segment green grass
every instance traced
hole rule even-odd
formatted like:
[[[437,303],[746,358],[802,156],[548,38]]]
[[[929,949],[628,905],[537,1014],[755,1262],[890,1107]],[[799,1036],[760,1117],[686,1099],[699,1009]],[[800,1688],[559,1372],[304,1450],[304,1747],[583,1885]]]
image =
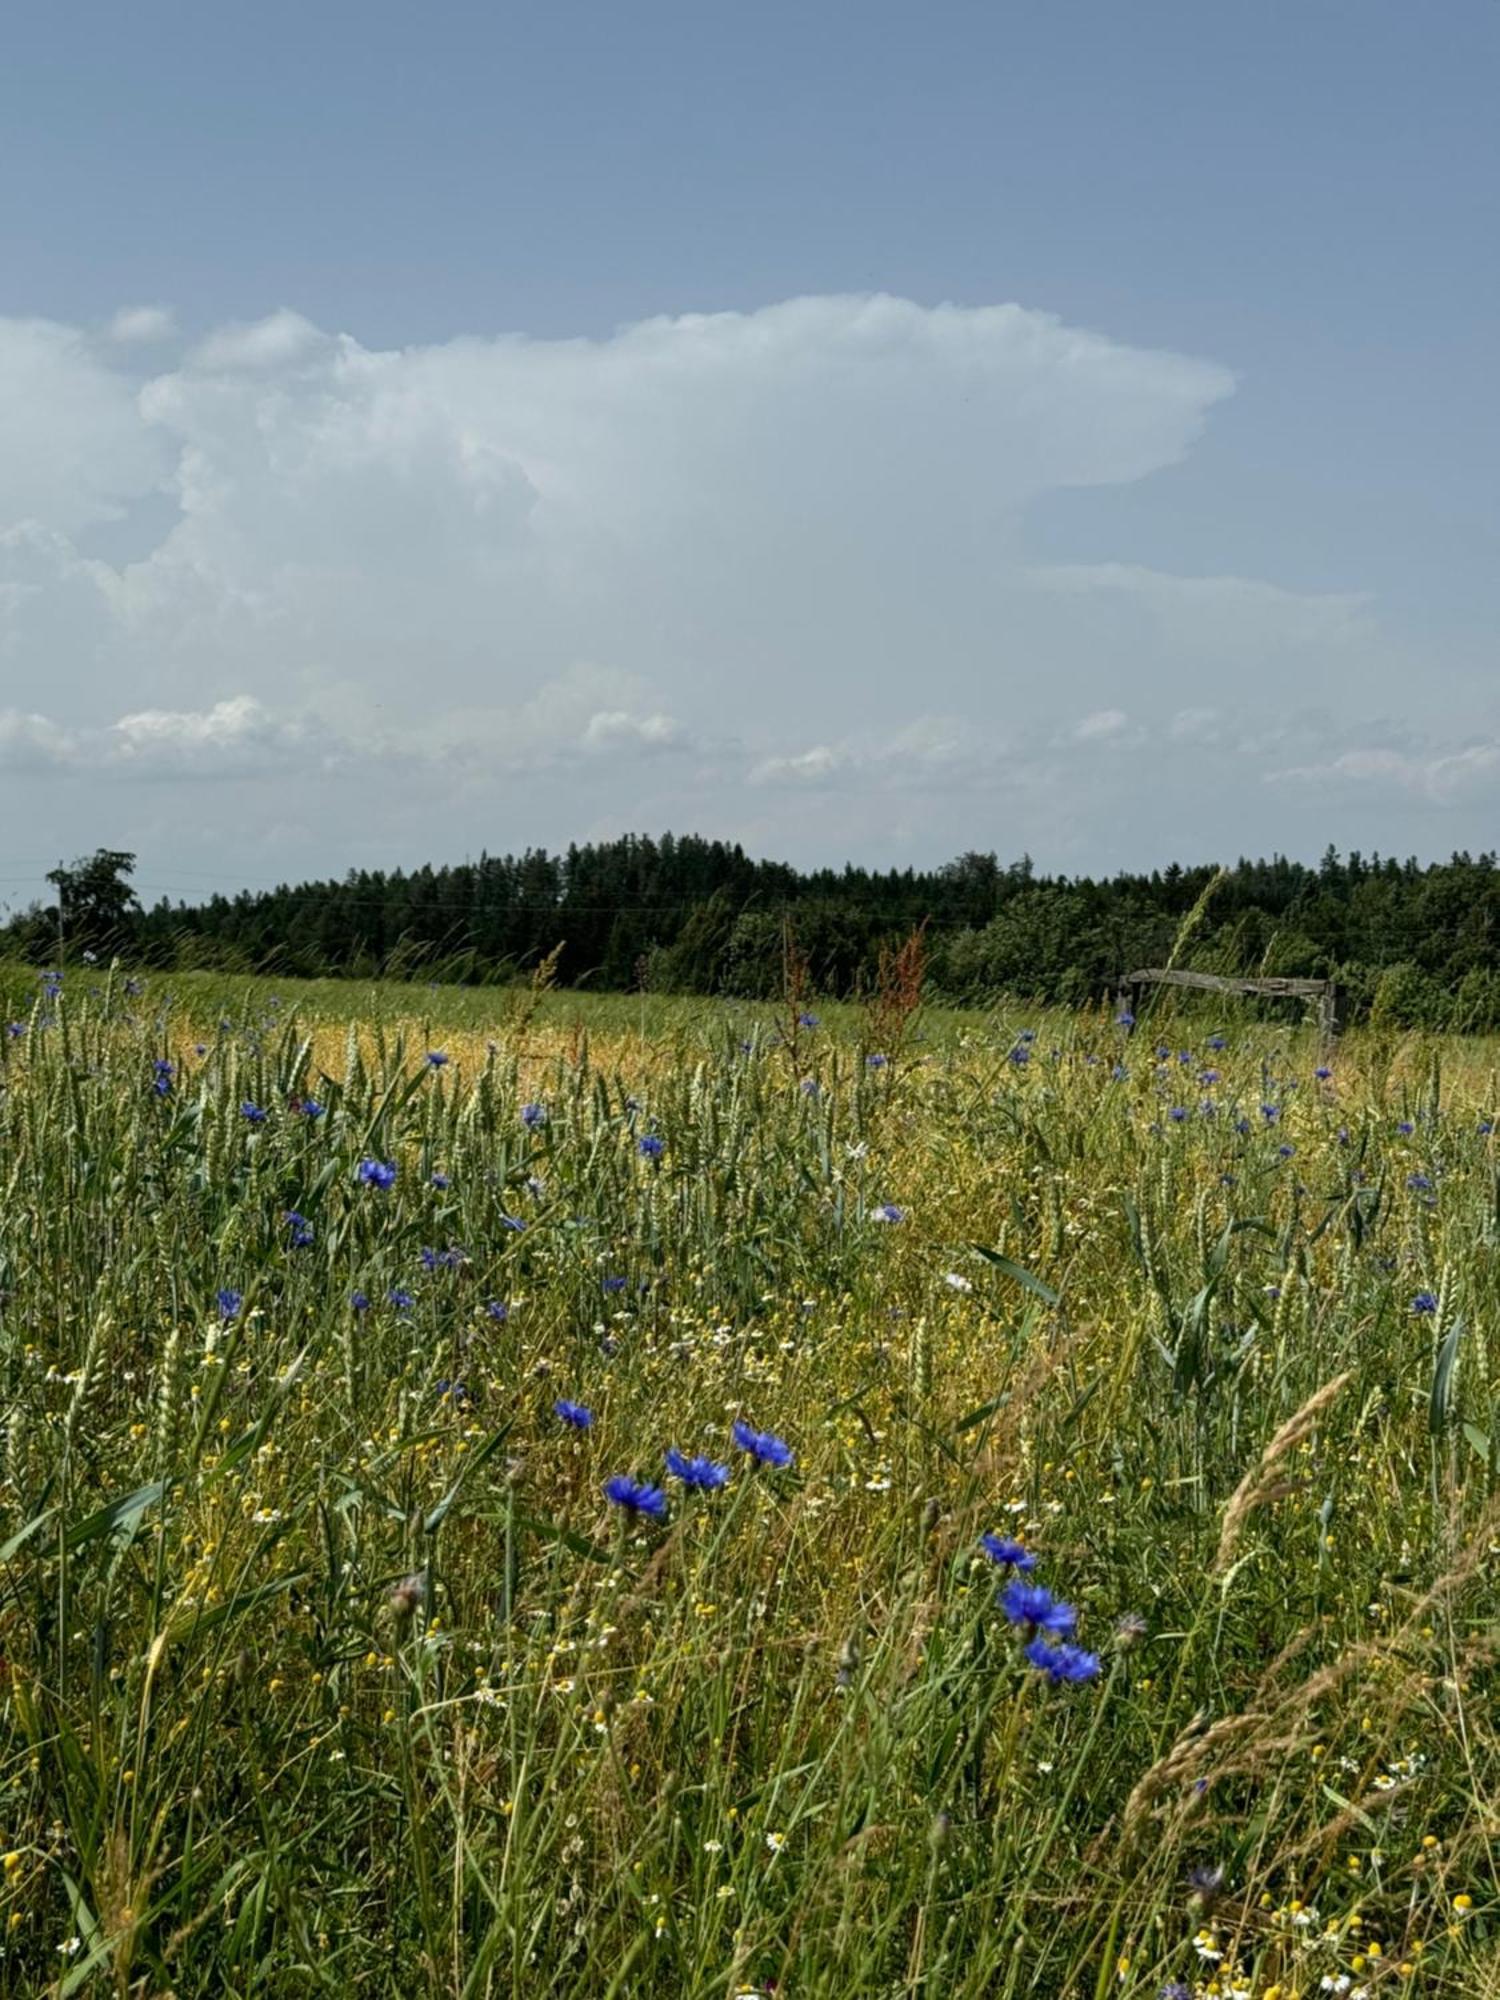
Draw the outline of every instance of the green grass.
[[[855,1008],[778,1044],[771,1010],[665,1000],[175,978],[142,991],[70,973],[62,1003],[12,971],[0,993],[26,1033],[0,1038],[0,1568],[0,1994],[900,1995],[1143,2000],[1174,1980],[1195,1994],[1495,1993],[1495,1956],[1498,1169],[1492,1048],[1350,1037],[1324,1084],[1304,1033],[1236,1019],[1221,1054],[1185,1019],[1123,1035],[1105,1015],[1035,1017],[1029,1062],[1011,1059],[1025,1015],[937,1016],[880,1066]],[[1022,1536],[1101,1668],[1085,1685],[1049,1686],[1000,1610],[984,1532]],[[669,1519],[633,1523],[602,1499],[610,1473],[657,1481],[668,1445],[732,1465],[722,1492],[669,1491]],[[792,1467],[756,1469],[729,1439],[736,1415],[792,1444]],[[360,1185],[363,1158],[396,1163],[391,1190]],[[592,1408],[586,1434],[552,1414],[559,1395]]]

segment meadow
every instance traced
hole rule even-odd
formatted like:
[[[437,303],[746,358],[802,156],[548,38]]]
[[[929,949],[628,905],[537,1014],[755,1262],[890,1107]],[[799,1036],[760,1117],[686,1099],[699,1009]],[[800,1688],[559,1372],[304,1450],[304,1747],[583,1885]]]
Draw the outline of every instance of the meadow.
[[[1305,1029],[1241,1014],[919,1013],[890,999],[866,1009],[121,976],[70,969],[61,980],[0,971],[0,1995],[903,1996],[1068,2000],[1500,1994],[1496,1899],[1500,1095],[1493,1044],[1358,1032],[1325,1053]]]

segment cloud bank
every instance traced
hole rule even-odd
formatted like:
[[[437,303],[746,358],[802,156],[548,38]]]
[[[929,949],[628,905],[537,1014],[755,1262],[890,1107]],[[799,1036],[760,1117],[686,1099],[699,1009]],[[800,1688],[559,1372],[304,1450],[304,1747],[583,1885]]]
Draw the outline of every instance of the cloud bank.
[[[1359,741],[1285,719],[1317,699],[1335,713],[1381,636],[1368,601],[1235,577],[1186,577],[1123,562],[1037,565],[1025,543],[1029,509],[1070,488],[1128,488],[1181,462],[1235,382],[1216,362],[1130,346],[1015,305],[932,307],[876,296],[802,298],[756,311],[650,319],[602,339],[459,338],[434,346],[377,352],[286,309],[183,342],[166,306],[125,306],[103,331],[0,318],[0,832],[47,851],[107,840],[170,855],[189,840],[227,882],[664,825],[720,832],[802,858],[1030,845],[1051,861],[1106,865],[1121,824],[1170,853],[1209,852],[1229,833],[1224,771],[1271,829],[1323,781],[1442,804],[1487,774],[1487,737],[1407,749],[1364,767]],[[233,811],[204,814],[203,787],[237,785]],[[45,779],[51,818],[39,839],[32,785]]]

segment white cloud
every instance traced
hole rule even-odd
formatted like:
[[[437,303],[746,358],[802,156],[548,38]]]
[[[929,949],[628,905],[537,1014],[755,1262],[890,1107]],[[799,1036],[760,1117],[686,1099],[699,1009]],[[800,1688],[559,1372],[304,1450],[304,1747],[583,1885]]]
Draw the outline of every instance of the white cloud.
[[[1106,709],[1093,712],[1081,719],[1074,727],[1072,735],[1077,742],[1095,742],[1119,737],[1128,727],[1129,719],[1125,712],[1118,709]]]
[[[30,523],[70,536],[92,523],[113,518],[141,496],[159,487],[170,471],[173,457],[167,441],[143,421],[134,388],[96,355],[85,333],[45,320],[0,319],[0,532]]]
[[[1108,563],[1034,568],[1024,552],[1028,509],[1065,488],[1127,486],[1182,459],[1234,379],[1215,363],[1132,347],[1015,306],[929,308],[889,297],[818,297],[745,312],[652,319],[598,340],[470,339],[378,352],[288,310],[215,332],[143,383],[148,341],[171,334],[164,307],[126,307],[103,338],[41,320],[0,320],[0,747],[7,769],[59,773],[57,808],[119,845],[200,841],[182,780],[254,773],[219,839],[232,877],[254,841],[277,844],[277,874],[387,861],[669,822],[821,856],[909,841],[919,852],[1111,841],[1143,785],[1139,760],[1097,751],[1159,737],[1193,747],[1151,775],[1148,806],[1197,828],[1204,773],[1237,756],[1306,764],[1333,753],[1325,735],[1292,741],[1277,720],[1310,697],[1341,713],[1381,640],[1362,597]],[[11,836],[35,814],[11,784],[0,798],[0,833]],[[380,785],[378,814],[350,801]]]
[[[192,776],[237,773],[266,767],[267,763],[304,749],[308,734],[300,722],[273,717],[254,697],[241,694],[200,711],[145,710],[124,715],[109,727],[104,762],[135,774]]]
[[[227,326],[212,334],[188,355],[188,367],[207,373],[238,371],[273,371],[298,364],[329,348],[329,338],[303,316],[284,308],[256,322]]]
[[[110,340],[126,345],[157,343],[171,338],[176,332],[175,316],[171,308],[157,305],[143,305],[122,308],[114,314],[109,324],[108,333]]]
[[[848,752],[826,745],[816,745],[802,752],[764,759],[753,766],[749,774],[749,781],[756,785],[818,785],[826,782],[848,767],[851,761]]]
[[[1178,711],[1170,720],[1169,735],[1174,742],[1210,744],[1220,741],[1221,721],[1219,711],[1211,707],[1190,707]]]
[[[15,772],[39,772],[55,769],[73,760],[76,747],[70,734],[45,716],[0,709],[0,770]]]
[[[1382,745],[1353,745],[1317,762],[1265,772],[1268,784],[1335,790],[1342,787],[1356,787],[1392,795],[1413,794],[1435,805],[1449,805],[1477,794],[1492,795],[1496,773],[1500,771],[1500,740],[1482,740],[1447,749],[1403,750]]]
[[[683,747],[683,731],[676,719],[661,713],[638,716],[623,710],[598,711],[590,719],[584,731],[583,741],[588,748],[602,750],[625,748],[653,751]]]

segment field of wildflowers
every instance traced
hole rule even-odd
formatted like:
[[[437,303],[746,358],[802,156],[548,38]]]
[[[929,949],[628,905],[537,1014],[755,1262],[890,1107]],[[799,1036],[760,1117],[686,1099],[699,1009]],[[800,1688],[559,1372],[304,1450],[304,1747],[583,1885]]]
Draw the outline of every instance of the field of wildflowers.
[[[0,1994],[1036,1997],[1496,1995],[1500,1175],[1491,1048],[1354,1035],[1327,1057],[1304,1032],[1235,1016],[892,1016],[510,997],[140,982],[0,975],[0,1583]]]

